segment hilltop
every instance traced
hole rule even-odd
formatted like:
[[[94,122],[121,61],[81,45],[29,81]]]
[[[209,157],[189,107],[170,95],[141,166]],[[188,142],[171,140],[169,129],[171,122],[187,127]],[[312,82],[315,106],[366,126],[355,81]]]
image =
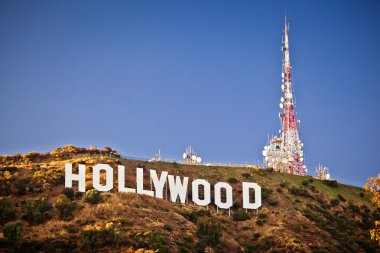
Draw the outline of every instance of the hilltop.
[[[102,150],[94,148],[90,150],[69,145],[47,153],[32,152],[24,155],[0,156],[0,227],[11,221],[21,220],[24,232],[23,242],[20,246],[22,252],[65,252],[69,251],[132,252],[155,252],[227,252],[380,252],[380,248],[370,240],[368,231],[373,225],[374,219],[380,219],[380,211],[371,204],[369,195],[361,188],[337,183],[336,181],[321,181],[308,176],[296,176],[253,167],[245,168],[185,165],[176,163],[150,162],[124,159],[115,151],[107,147]],[[112,192],[100,193],[92,189],[92,167],[99,163],[106,163],[115,168],[119,165],[123,165],[132,172],[138,167],[168,172],[173,175],[186,176],[191,180],[199,178],[207,179],[211,184],[218,182],[229,182],[234,188],[234,205],[229,216],[228,210],[216,210],[216,206],[200,207],[189,203],[184,205],[170,202],[168,200],[130,193],[117,193],[115,188]],[[64,189],[64,163],[73,163],[74,169],[79,164],[87,164],[86,194],[79,193],[74,185],[72,190]],[[263,206],[257,211],[244,211],[241,206],[241,182],[256,182],[262,187]],[[130,173],[125,176],[131,187],[136,187],[135,174]],[[7,245],[4,235],[0,233],[0,251],[6,249]],[[146,188],[150,187],[149,178],[145,178]],[[113,180],[117,184],[117,175]]]

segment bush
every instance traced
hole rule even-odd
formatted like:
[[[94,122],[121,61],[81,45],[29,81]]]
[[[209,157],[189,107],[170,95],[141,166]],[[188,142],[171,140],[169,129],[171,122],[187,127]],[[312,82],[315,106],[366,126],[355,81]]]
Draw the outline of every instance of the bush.
[[[85,225],[81,233],[81,245],[83,248],[92,249],[96,248],[100,246],[103,238],[104,237],[104,233],[103,228],[97,225]]]
[[[251,175],[250,173],[243,173],[242,176],[246,179],[247,179],[252,176]]]
[[[332,187],[336,188],[337,186],[338,188],[338,184],[336,180],[324,180],[324,183],[329,186]]]
[[[238,180],[235,178],[229,178],[228,181],[229,183],[234,184],[234,183],[238,183]]]
[[[12,220],[15,216],[15,211],[13,206],[11,202],[10,203],[10,198],[2,197],[0,197],[0,220],[4,221],[8,220]]]
[[[268,202],[269,205],[274,206],[278,206],[278,203],[280,203],[276,200],[269,199]]]
[[[302,183],[303,186],[308,186],[309,182],[307,180],[303,180]]]
[[[26,218],[30,223],[35,224],[39,224],[43,222],[47,217],[47,213],[52,207],[52,205],[48,202],[46,198],[42,197],[43,198],[37,198],[27,199],[26,201],[22,206],[23,212]]]
[[[346,200],[342,195],[338,194],[337,196],[340,201],[345,202],[346,202]]]
[[[264,220],[258,219],[256,222],[256,223],[258,226],[262,226],[264,224]]]
[[[198,220],[198,218],[206,216],[209,217],[211,216],[211,214],[209,210],[201,209],[199,210],[193,210],[189,211],[183,210],[179,212],[180,214],[188,220],[194,223]]]
[[[61,219],[65,220],[69,220],[73,217],[73,213],[77,207],[75,202],[70,200],[66,195],[62,194],[60,195],[59,195],[56,201],[56,205],[55,206],[59,212],[59,215]]]
[[[166,241],[164,239],[157,231],[153,231],[153,232],[149,234],[148,241],[148,247],[151,248],[158,250],[158,252],[163,252],[161,253],[169,252],[166,245]]]
[[[101,198],[100,193],[99,191],[95,189],[92,189],[90,190],[85,193],[85,197],[84,200],[88,203],[92,204],[96,204],[100,202]]]
[[[10,222],[4,225],[2,229],[4,238],[6,239],[8,246],[10,252],[18,252],[20,249],[22,245],[24,232],[22,222],[18,220],[19,221]]]
[[[242,210],[238,211],[237,211],[233,213],[233,220],[236,221],[244,221],[249,219],[250,218],[248,213],[247,213],[244,211],[240,211]]]
[[[67,197],[72,200],[73,199],[75,194],[74,193],[74,192],[72,188],[64,188],[62,192],[62,194],[63,194]]]
[[[339,199],[333,199],[330,201],[330,205],[333,207],[338,205],[340,201]]]
[[[273,190],[271,189],[267,189],[269,188],[262,187],[261,194],[262,192],[262,199],[264,200],[268,198],[273,192]]]
[[[202,217],[198,220],[197,225],[197,234],[206,244],[214,246],[218,245],[220,241],[220,239],[223,233],[222,227],[218,221],[211,217]]]
[[[291,188],[290,187],[289,192],[294,195],[301,196],[305,197],[312,198],[312,197],[307,190],[300,188]]]

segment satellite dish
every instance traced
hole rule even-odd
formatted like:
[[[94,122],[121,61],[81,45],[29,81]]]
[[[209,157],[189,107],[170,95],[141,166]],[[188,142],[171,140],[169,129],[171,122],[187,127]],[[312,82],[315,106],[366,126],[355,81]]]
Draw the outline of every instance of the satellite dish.
[[[280,129],[279,131],[280,135],[282,131]]]
[[[197,157],[194,155],[192,155],[191,158],[193,161],[196,161]]]
[[[201,161],[201,157],[197,157],[196,161],[197,159],[197,163],[200,163]]]
[[[300,124],[302,122],[299,120],[297,120],[297,123]]]
[[[281,75],[283,79],[284,77],[284,73],[282,71]]]
[[[269,161],[268,166],[270,167],[272,165]]]
[[[301,162],[305,160],[304,159],[302,156],[300,159]]]
[[[282,91],[283,90],[284,90],[285,87],[283,83],[281,86]]]
[[[303,165],[302,168],[305,169],[306,169],[306,165]]]
[[[265,161],[268,161],[268,157],[265,157]]]
[[[265,150],[263,150],[262,153],[263,156],[267,156],[267,151]]]
[[[288,163],[288,159],[284,158],[283,157],[282,161],[285,165],[286,164]]]
[[[268,150],[269,148],[270,147],[266,146],[265,145],[264,150]]]
[[[183,159],[186,159],[187,156],[186,153],[183,153]]]
[[[303,153],[300,153],[299,156],[302,157],[303,157]]]
[[[280,102],[284,102],[284,98],[282,96],[280,100],[282,101]]]
[[[283,104],[281,102],[279,105],[280,109],[283,109]]]

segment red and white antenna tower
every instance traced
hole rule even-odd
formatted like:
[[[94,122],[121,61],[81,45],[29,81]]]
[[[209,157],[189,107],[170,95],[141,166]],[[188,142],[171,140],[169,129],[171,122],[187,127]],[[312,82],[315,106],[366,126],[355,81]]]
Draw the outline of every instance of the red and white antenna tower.
[[[306,167],[304,164],[303,152],[302,150],[303,144],[300,140],[298,128],[300,121],[296,119],[296,115],[292,83],[291,72],[292,68],[290,64],[289,41],[289,26],[286,22],[286,15],[285,18],[284,39],[282,49],[283,54],[282,75],[282,83],[281,87],[283,95],[281,98],[280,108],[283,111],[279,113],[282,127],[280,131],[281,135],[280,137],[275,136],[269,141],[268,145],[264,147],[263,154],[268,167],[272,167],[274,170],[292,174],[303,175],[307,172]]]

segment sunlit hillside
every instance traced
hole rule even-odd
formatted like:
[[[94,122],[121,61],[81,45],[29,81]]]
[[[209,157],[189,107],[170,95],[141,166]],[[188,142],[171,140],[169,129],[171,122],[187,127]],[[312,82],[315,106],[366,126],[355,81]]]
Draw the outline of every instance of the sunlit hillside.
[[[32,152],[24,155],[0,156],[0,222],[1,230],[16,234],[11,242],[7,241],[4,233],[0,233],[0,251],[10,249],[22,252],[84,252],[88,251],[103,252],[312,252],[379,252],[380,248],[370,240],[369,231],[375,219],[380,219],[380,211],[371,204],[369,195],[361,188],[340,184],[333,181],[328,182],[315,179],[309,176],[301,177],[255,168],[240,168],[186,165],[174,163],[150,162],[122,159],[118,153],[109,148],[102,150],[93,148],[89,150],[72,146],[66,146],[47,153]],[[217,210],[213,203],[207,207],[197,207],[190,201],[186,204],[173,203],[166,199],[166,193],[163,199],[130,193],[118,193],[116,187],[110,192],[100,193],[92,188],[92,167],[99,163],[105,163],[110,165],[116,170],[118,164],[124,165],[128,170],[126,181],[129,187],[136,187],[135,171],[136,167],[166,171],[170,174],[189,177],[191,181],[198,178],[206,179],[212,184],[223,181],[232,184],[234,191],[234,205],[229,215],[228,210]],[[262,188],[263,206],[257,211],[246,211],[242,208],[241,182],[257,182]],[[86,194],[78,193],[75,185],[72,190],[64,188],[64,171],[65,163],[72,163],[75,170],[79,164],[86,164]],[[150,189],[149,174],[145,173],[145,187]],[[16,236],[21,227],[23,231],[22,238]],[[117,185],[117,176],[115,172],[114,184]]]

